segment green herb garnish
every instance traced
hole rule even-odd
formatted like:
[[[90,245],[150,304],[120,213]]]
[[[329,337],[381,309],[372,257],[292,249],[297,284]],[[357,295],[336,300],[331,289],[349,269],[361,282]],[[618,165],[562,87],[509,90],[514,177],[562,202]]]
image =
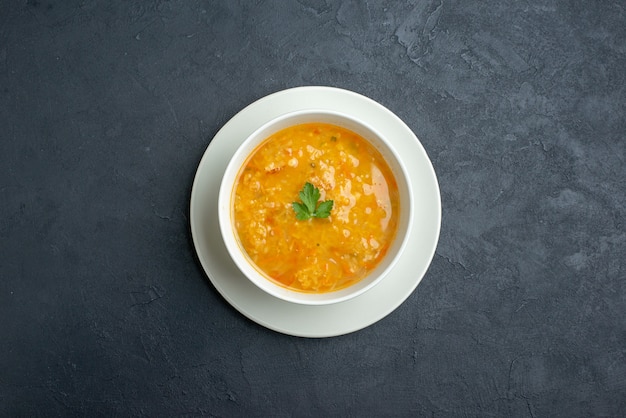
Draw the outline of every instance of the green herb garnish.
[[[317,204],[320,197],[320,192],[318,188],[314,187],[311,183],[307,182],[299,193],[299,196],[302,202],[293,202],[292,205],[298,220],[307,220],[313,217],[322,218],[326,218],[329,216],[334,204],[333,200],[327,200]]]

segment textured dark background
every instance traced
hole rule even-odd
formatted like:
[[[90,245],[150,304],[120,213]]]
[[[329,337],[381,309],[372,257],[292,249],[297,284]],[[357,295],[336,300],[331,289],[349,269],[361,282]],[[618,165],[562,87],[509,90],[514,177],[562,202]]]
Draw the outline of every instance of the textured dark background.
[[[626,414],[626,167],[626,5],[624,1],[212,1],[10,0],[0,2],[0,416],[190,415],[195,416],[617,416]],[[195,169],[212,136],[233,115],[252,101],[279,90],[299,85],[329,85],[349,89],[373,98],[394,111],[413,129],[431,157],[440,181],[443,207],[442,234],[433,264],[415,293],[391,315],[360,332],[328,339],[302,339],[272,332],[244,318],[218,295],[197,262],[189,231],[189,197]]]

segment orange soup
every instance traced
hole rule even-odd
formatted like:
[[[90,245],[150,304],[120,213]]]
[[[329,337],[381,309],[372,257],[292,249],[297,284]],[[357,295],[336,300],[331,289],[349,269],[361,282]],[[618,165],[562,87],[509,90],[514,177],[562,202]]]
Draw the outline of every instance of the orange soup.
[[[347,129],[330,124],[310,123],[290,127],[273,134],[254,150],[240,171],[233,197],[233,215],[240,244],[259,270],[278,284],[296,291],[320,293],[342,289],[363,279],[384,257],[396,233],[399,209],[399,193],[393,174],[380,153],[362,137]],[[333,200],[333,207],[328,218],[297,219],[292,203],[299,200],[299,193],[307,181],[320,190],[320,201]]]

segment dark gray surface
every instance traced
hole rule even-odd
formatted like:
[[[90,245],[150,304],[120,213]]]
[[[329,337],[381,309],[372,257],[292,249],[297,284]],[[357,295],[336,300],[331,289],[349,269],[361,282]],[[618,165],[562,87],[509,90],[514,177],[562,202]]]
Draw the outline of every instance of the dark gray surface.
[[[626,5],[623,1],[561,1],[215,2],[159,1],[155,2],[22,0],[0,2],[0,416],[120,415],[263,416],[615,416],[626,414],[626,232],[625,219]],[[272,92],[299,85],[329,85],[353,90],[379,101],[400,116],[422,141],[438,173],[443,201],[442,235],[432,266],[415,293],[391,315],[363,331],[330,339],[302,339],[272,332],[244,318],[217,294],[197,262],[189,233],[188,204],[195,169],[210,139],[229,118],[249,103]]]

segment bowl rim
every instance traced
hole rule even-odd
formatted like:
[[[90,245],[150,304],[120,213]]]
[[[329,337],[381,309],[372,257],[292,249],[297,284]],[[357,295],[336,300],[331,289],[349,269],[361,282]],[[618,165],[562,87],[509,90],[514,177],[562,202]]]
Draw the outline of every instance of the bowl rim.
[[[221,179],[218,195],[218,220],[220,232],[230,258],[245,277],[256,286],[268,294],[284,301],[302,305],[326,305],[343,302],[356,297],[373,288],[384,279],[393,268],[406,248],[413,227],[414,215],[414,198],[409,175],[404,162],[390,140],[362,119],[339,111],[316,108],[291,111],[281,114],[264,123],[247,136],[231,157]],[[355,127],[362,132],[356,132],[379,151],[390,168],[400,189],[402,183],[400,218],[394,239],[395,250],[393,254],[387,253],[378,264],[365,278],[350,286],[336,291],[317,293],[292,290],[277,284],[263,274],[260,268],[254,264],[241,245],[232,221],[232,202],[235,185],[243,165],[257,148],[271,135],[287,127],[312,122],[331,123],[355,131]],[[367,282],[367,278],[381,266],[384,261],[386,264],[373,280]],[[288,122],[299,118],[309,119],[305,121]],[[328,121],[319,121],[320,117],[332,119]],[[362,135],[363,130],[372,135]],[[374,143],[371,136],[377,138]],[[402,240],[397,244],[398,237]]]

